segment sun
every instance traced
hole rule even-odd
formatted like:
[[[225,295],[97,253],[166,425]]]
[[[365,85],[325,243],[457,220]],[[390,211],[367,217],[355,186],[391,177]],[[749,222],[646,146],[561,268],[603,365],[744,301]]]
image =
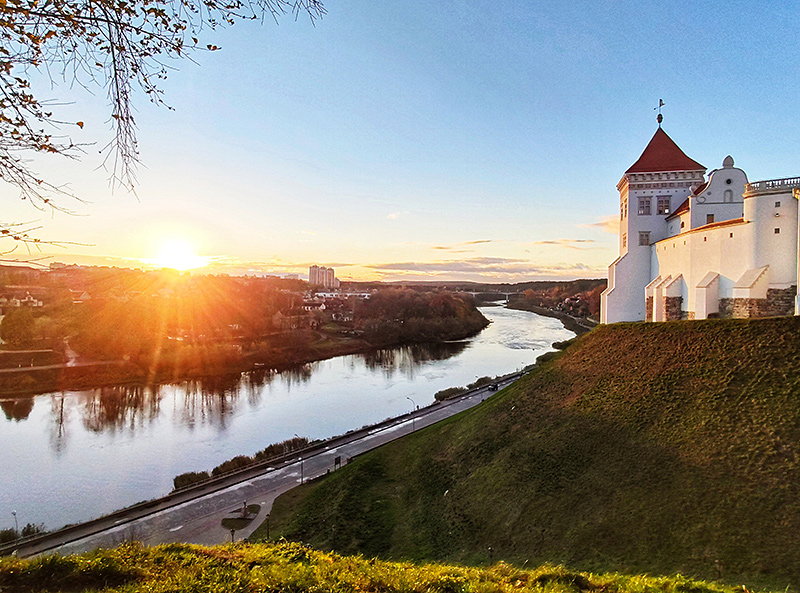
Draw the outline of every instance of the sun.
[[[180,271],[184,271],[204,267],[207,263],[207,258],[199,255],[195,254],[189,244],[181,240],[174,239],[168,241],[163,244],[158,254],[155,258],[142,261],[164,268],[170,268]]]

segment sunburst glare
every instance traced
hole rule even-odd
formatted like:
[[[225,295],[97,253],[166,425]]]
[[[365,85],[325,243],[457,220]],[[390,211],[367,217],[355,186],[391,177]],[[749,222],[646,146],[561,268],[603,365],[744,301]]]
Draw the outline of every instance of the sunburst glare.
[[[209,258],[202,256],[196,254],[188,243],[182,240],[174,239],[168,241],[163,244],[158,254],[155,258],[140,260],[145,263],[165,268],[170,268],[180,271],[184,271],[204,267],[208,262]]]

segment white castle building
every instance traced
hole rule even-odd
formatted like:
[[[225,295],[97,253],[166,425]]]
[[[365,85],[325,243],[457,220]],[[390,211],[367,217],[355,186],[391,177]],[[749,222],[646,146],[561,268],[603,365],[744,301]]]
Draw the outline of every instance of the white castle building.
[[[660,126],[640,157],[625,173],[617,186],[620,194],[619,256],[609,267],[608,286],[601,296],[601,323],[641,320],[659,321],[716,317],[756,317],[800,314],[798,244],[800,177],[751,182],[730,156],[725,157],[721,167],[706,174],[706,168],[687,156],[661,128]]]

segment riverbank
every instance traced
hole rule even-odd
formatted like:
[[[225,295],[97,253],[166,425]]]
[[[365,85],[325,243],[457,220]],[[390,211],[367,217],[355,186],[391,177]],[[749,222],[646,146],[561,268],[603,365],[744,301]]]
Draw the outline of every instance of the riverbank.
[[[559,319],[563,324],[565,328],[579,335],[586,333],[592,330],[597,324],[592,322],[585,318],[577,318],[562,312],[530,304],[519,303],[514,303],[506,304],[506,308],[532,312],[542,316]]]
[[[413,341],[405,336],[401,339],[376,343],[364,339],[338,335],[320,331],[302,330],[271,335],[263,348],[240,354],[228,351],[227,355],[202,357],[198,360],[187,361],[175,356],[169,361],[160,360],[157,364],[137,363],[126,361],[94,361],[72,365],[64,364],[26,367],[0,370],[0,397],[26,397],[55,391],[82,390],[102,387],[170,383],[264,370],[278,372],[337,357],[358,354],[366,354],[384,349],[424,343],[437,343],[427,335],[425,340]],[[488,325],[488,320],[484,324],[454,338],[452,333],[446,335],[446,341],[473,337]]]

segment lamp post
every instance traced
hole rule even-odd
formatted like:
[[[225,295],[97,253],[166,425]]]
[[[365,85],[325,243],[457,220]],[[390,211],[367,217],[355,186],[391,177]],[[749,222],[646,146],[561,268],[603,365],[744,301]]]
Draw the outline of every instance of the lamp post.
[[[16,510],[12,510],[12,514],[14,518],[15,524],[15,534],[17,538],[19,537],[19,533],[17,516],[17,512]]]
[[[407,396],[406,399],[408,399],[412,404],[412,432],[416,431],[415,430],[415,416],[413,415],[416,409],[416,405],[413,399]]]
[[[301,484],[305,483],[304,482],[304,459],[302,454],[302,452],[300,456],[301,472]],[[293,435],[299,439],[302,438],[296,433]]]

